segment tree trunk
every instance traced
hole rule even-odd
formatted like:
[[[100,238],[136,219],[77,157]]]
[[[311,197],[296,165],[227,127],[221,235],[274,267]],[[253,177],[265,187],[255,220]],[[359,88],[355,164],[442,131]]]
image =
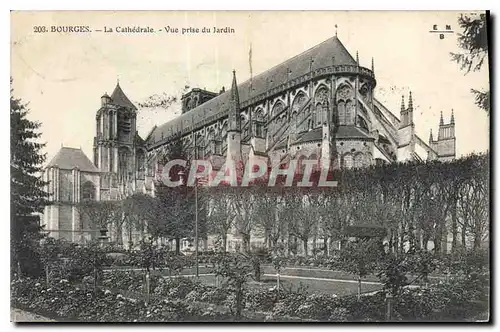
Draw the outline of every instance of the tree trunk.
[[[146,271],[145,280],[145,287],[146,305],[150,304],[149,303],[150,293],[150,270]]]
[[[261,270],[260,261],[256,261],[254,267],[254,272],[255,280],[258,282],[262,281],[261,280]]]
[[[481,233],[477,231],[476,231],[474,235],[474,239],[473,248],[475,249],[479,249],[481,244]]]
[[[292,236],[288,235],[288,238],[285,244],[286,248],[286,257],[289,257],[291,252],[291,247],[290,245],[291,241],[291,237]]]
[[[399,236],[397,232],[398,231],[393,230],[392,235],[392,251],[396,256],[398,252],[399,242]]]
[[[46,278],[46,284],[48,288],[50,283],[49,272],[49,267],[47,263],[45,268]]]
[[[304,252],[304,256],[307,257],[308,255],[308,239],[306,238],[303,239]]]
[[[223,242],[222,244],[223,248],[223,252],[226,252],[227,248],[227,234],[224,234],[222,237],[222,242]]]
[[[458,243],[458,233],[457,216],[456,205],[456,201],[454,201],[452,208],[451,219],[452,217],[452,222],[451,226],[452,228],[452,246],[451,250],[452,252],[456,252]]]
[[[116,227],[116,244],[121,246],[122,244],[123,246],[123,224],[121,225]]]
[[[328,238],[329,237],[325,236],[324,241],[324,253],[327,258],[329,255],[329,251]]]
[[[240,283],[237,284],[236,297],[236,317],[239,318],[241,317],[242,305],[242,284]]]
[[[422,247],[422,230],[420,224],[417,224],[415,235],[415,244],[417,249],[421,249]]]
[[[437,230],[436,228],[436,233],[434,237],[434,252],[437,253],[441,253],[442,245],[442,230],[439,228],[442,226],[438,226]]]
[[[129,237],[129,249],[132,249],[133,244],[132,237],[132,228],[130,227],[128,232],[129,234],[128,233]]]
[[[357,296],[359,302],[361,298],[361,278],[362,277],[358,276],[358,283]]]
[[[424,232],[423,237],[423,248],[427,251],[429,251],[429,245],[430,237],[428,233],[429,232]]]
[[[466,240],[466,234],[465,227],[464,227],[461,232],[461,233],[462,246],[465,250],[467,245]]]
[[[244,252],[250,252],[250,236],[246,234],[243,234],[242,237],[242,248]]]
[[[180,238],[178,237],[176,238],[175,239],[176,246],[175,249],[176,255],[180,255]]]
[[[94,296],[97,297],[97,293],[98,279],[97,281],[98,277],[97,268],[94,267]]]

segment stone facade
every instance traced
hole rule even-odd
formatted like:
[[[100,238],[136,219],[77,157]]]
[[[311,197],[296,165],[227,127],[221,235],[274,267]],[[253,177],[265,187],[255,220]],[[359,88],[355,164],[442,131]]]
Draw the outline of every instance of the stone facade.
[[[445,124],[441,115],[438,139],[434,140],[432,134],[427,145],[415,132],[413,97],[410,92],[406,108],[404,95],[398,117],[374,97],[374,90],[377,84],[373,60],[369,69],[360,65],[358,55],[355,60],[336,36],[241,84],[237,83],[236,74],[233,70],[231,90],[217,93],[195,88],[181,97],[182,114],[174,120],[153,128],[144,140],[138,135],[136,125],[137,108],[132,104],[118,84],[111,96],[103,95],[96,116],[96,135],[94,139],[94,158],[92,163],[83,155],[86,161],[61,163],[57,157],[46,168],[46,178],[50,183],[48,187],[54,204],[46,208],[44,219],[49,229],[75,231],[83,227],[72,207],[83,199],[108,200],[119,200],[136,192],[154,195],[154,187],[169,147],[181,139],[189,158],[210,160],[216,170],[228,160],[248,162],[263,160],[270,165],[277,165],[289,159],[315,159],[323,167],[336,167],[355,168],[378,164],[416,160],[449,160],[455,157],[456,140],[454,130],[455,123],[453,113],[449,124]],[[67,153],[69,148],[63,148],[61,152]],[[74,240],[74,236],[64,235]]]

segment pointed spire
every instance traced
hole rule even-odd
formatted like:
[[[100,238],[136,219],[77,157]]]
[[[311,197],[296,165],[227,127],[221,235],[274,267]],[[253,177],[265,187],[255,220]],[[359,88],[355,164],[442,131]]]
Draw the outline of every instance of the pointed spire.
[[[239,96],[238,89],[237,85],[236,74],[235,70],[233,70],[233,77],[231,91],[231,100],[236,102],[238,105],[239,108]]]
[[[454,111],[452,108],[451,113],[451,115],[450,124],[454,124],[455,122],[454,115]]]
[[[372,56],[371,66],[371,70],[374,74],[374,59]]]
[[[335,24],[335,25],[335,37],[338,37],[338,30],[337,32],[338,28],[337,24]]]
[[[405,111],[404,96],[405,95],[402,95],[401,106],[401,112]]]
[[[233,70],[233,77],[231,89],[231,96],[229,108],[229,130],[235,130],[240,131],[240,108],[239,95],[237,83],[235,70]]]
[[[444,125],[443,114],[443,113],[441,110],[440,117],[440,126]]]
[[[408,107],[410,111],[413,111],[413,104],[412,97],[412,93],[410,90],[409,95]]]
[[[356,62],[359,67],[359,55],[357,50],[356,52]]]
[[[429,144],[433,142],[433,138],[432,129],[430,129]]]

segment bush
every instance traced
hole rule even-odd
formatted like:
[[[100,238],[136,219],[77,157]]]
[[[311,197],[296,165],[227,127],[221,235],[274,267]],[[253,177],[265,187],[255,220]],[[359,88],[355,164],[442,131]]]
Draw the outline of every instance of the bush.
[[[142,301],[125,297],[117,292],[100,289],[95,297],[93,293],[74,286],[66,280],[58,280],[49,289],[40,280],[28,279],[14,281],[11,283],[12,295],[12,306],[26,309],[60,321],[118,322],[155,322],[178,321],[220,321],[229,319],[230,314],[214,307],[194,302],[163,300],[152,298],[148,306]]]
[[[246,308],[255,311],[272,311],[275,305],[278,301],[278,295],[276,290],[267,290],[251,290],[247,292],[246,297]]]

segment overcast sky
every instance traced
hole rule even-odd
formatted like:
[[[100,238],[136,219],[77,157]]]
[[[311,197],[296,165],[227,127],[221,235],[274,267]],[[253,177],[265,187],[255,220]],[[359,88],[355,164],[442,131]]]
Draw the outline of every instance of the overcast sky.
[[[431,127],[436,137],[441,110],[447,123],[453,107],[455,114],[458,155],[489,150],[489,119],[485,112],[476,107],[470,89],[487,89],[489,84],[487,62],[481,71],[464,75],[457,64],[450,61],[449,53],[458,51],[455,34],[447,34],[444,39],[429,32],[435,23],[442,29],[447,23],[458,33],[457,19],[461,13],[453,12],[351,12],[93,12],[18,12],[12,14],[12,71],[14,95],[30,102],[30,118],[41,122],[43,135],[49,160],[61,146],[81,147],[92,160],[92,146],[95,133],[95,115],[100,105],[100,96],[105,92],[111,94],[119,77],[121,88],[135,104],[154,94],[180,95],[185,85],[203,88],[217,92],[223,87],[230,87],[233,68],[237,73],[238,82],[242,82],[250,77],[248,54],[252,43],[253,71],[255,75],[335,35],[337,25],[338,37],[354,57],[358,50],[361,65],[369,68],[374,56],[377,85],[374,95],[399,117],[401,95],[412,91],[415,109],[414,120],[418,135],[427,142]],[[141,26],[157,29],[167,27],[229,27],[235,30],[234,34],[199,34],[185,35],[162,32],[151,34],[106,34],[101,32],[64,34],[33,32],[34,26],[48,26],[53,25],[88,25],[92,29]],[[138,131],[144,138],[154,125],[159,125],[181,113],[179,107],[175,106],[168,110],[139,110]]]

